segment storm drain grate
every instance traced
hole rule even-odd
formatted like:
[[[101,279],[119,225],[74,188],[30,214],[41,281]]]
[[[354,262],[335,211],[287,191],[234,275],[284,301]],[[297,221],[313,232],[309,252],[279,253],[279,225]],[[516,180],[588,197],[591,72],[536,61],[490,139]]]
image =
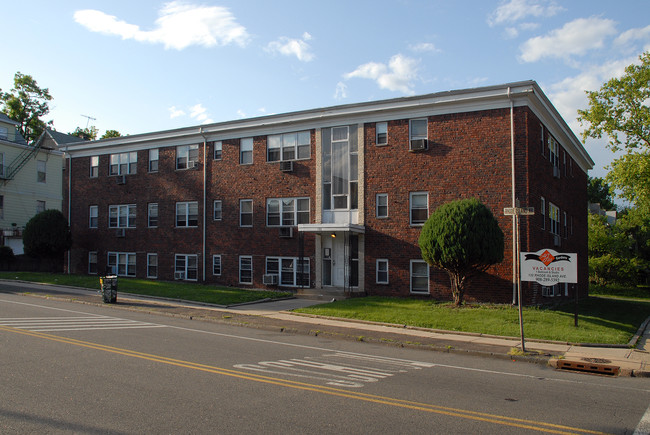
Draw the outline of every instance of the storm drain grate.
[[[597,374],[605,375],[614,376],[618,375],[620,368],[617,366],[605,364],[577,362],[573,361],[559,360],[557,366],[557,368],[561,370],[566,370],[583,372]]]

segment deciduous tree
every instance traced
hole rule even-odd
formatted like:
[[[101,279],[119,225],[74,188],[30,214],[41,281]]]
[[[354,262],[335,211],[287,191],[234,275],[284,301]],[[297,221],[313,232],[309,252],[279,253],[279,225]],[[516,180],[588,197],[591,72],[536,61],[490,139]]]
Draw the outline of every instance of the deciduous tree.
[[[19,123],[19,130],[22,135],[28,142],[32,142],[39,137],[46,127],[46,123],[41,118],[50,112],[48,102],[52,100],[48,88],[40,88],[35,80],[31,76],[17,72],[14,77],[14,88],[9,92],[4,93],[0,89],[0,100],[3,105],[2,111],[10,118]]]

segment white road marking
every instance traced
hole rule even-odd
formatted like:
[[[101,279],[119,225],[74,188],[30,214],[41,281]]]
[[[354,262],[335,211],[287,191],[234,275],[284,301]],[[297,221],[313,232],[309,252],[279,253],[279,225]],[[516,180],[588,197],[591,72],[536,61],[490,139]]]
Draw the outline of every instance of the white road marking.
[[[650,434],[650,406],[649,406],[644,415],[639,422],[634,433],[634,435],[646,435]]]

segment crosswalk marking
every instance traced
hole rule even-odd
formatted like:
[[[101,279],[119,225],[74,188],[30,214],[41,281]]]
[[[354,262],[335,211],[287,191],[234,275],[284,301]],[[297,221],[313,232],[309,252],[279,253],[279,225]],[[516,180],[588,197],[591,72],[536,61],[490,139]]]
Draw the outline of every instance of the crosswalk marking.
[[[37,332],[76,331],[101,330],[132,329],[143,328],[158,328],[165,327],[165,325],[156,324],[106,316],[76,316],[74,317],[49,317],[27,318],[0,318],[0,325]]]

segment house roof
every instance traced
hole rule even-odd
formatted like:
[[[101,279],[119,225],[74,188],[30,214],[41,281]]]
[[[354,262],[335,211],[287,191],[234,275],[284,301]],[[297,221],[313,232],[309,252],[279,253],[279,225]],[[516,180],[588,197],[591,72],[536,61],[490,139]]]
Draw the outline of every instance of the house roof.
[[[11,119],[5,114],[1,112],[0,113],[0,122],[9,123],[14,125],[18,127],[19,123]]]
[[[55,142],[59,146],[70,143],[84,142],[85,139],[75,136],[69,134],[63,133],[47,128],[46,131]]]

